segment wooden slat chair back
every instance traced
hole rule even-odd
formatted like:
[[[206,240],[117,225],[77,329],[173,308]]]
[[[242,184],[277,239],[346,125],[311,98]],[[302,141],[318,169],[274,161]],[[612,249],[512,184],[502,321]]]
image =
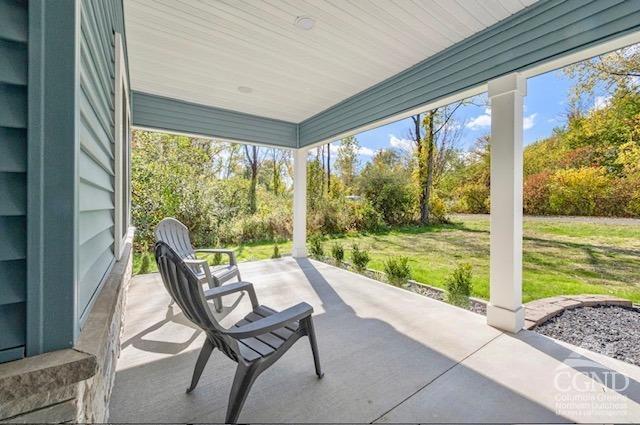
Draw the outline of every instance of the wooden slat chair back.
[[[177,252],[161,240],[155,244],[155,255],[157,264],[164,286],[188,319],[205,332],[206,338],[196,363],[188,393],[195,389],[206,364],[213,350],[217,348],[233,361],[238,363],[229,399],[226,416],[226,423],[235,423],[253,383],[260,374],[274,363],[301,337],[308,336],[311,345],[317,377],[322,378],[317,342],[312,318],[313,308],[306,303],[301,303],[280,312],[259,304],[252,284],[248,282],[236,282],[204,291],[197,277]],[[206,301],[242,291],[248,292],[253,310],[232,327],[227,329],[221,326]]]

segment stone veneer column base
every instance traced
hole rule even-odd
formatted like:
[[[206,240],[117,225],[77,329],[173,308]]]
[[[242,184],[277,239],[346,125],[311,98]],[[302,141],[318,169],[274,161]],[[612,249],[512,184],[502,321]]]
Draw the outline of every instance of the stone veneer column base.
[[[133,230],[131,228],[121,260],[115,263],[96,300],[74,347],[42,354],[7,363],[0,364],[0,422],[23,423],[50,422],[108,422],[108,406],[115,375],[116,363],[120,353],[120,340],[127,291],[132,272],[132,250]]]

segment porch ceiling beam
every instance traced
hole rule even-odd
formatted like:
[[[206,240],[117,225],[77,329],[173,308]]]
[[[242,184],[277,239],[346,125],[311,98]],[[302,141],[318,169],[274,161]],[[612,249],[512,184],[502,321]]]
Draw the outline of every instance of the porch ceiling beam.
[[[631,33],[640,30],[640,1],[598,0],[586,2],[582,0],[541,0],[533,5],[392,77],[300,123],[299,134],[299,146],[310,146],[321,142],[326,143],[389,118],[400,119],[442,99],[472,89],[500,76],[533,68],[558,58]]]
[[[132,95],[132,105],[133,125],[140,127],[180,133],[184,133],[280,148],[298,148],[297,124],[209,106],[202,105],[134,91]]]

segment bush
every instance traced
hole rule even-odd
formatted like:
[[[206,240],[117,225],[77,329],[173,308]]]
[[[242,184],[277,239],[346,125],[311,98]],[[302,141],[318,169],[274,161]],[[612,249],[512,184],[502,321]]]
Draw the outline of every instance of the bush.
[[[351,219],[350,230],[366,231],[374,231],[379,230],[384,227],[384,221],[381,213],[376,210],[368,200],[365,199],[348,203],[349,209],[348,213]]]
[[[336,242],[332,245],[331,252],[332,256],[339,265],[344,259],[344,250],[342,246]]]
[[[324,255],[323,241],[322,236],[316,234],[309,237],[309,244],[310,254],[315,257],[323,257]]]
[[[411,272],[410,268],[408,264],[409,258],[405,256],[400,256],[396,257],[391,257],[384,261],[384,270],[390,283],[397,286],[401,286],[406,284],[411,277]]]
[[[549,184],[549,204],[551,213],[561,215],[578,215],[582,216],[605,215],[611,215],[604,212],[611,206],[607,205],[608,192],[612,185],[611,179],[607,175],[605,167],[582,167],[584,168],[560,170],[551,176]]]
[[[361,250],[357,244],[353,244],[352,251],[351,255],[353,264],[357,271],[361,271],[365,270],[370,260],[369,253],[365,250]]]
[[[463,186],[459,189],[457,194],[460,204],[460,212],[473,213],[489,213],[489,196],[490,192],[488,187],[482,184],[471,183]]]
[[[219,265],[222,264],[223,260],[222,259],[222,254],[218,252],[216,252],[209,260],[210,265],[213,266]]]
[[[523,204],[524,213],[534,215],[542,215],[550,213],[549,200],[549,182],[551,174],[547,171],[542,172],[527,176],[524,181]]]
[[[430,221],[434,223],[448,223],[447,208],[445,202],[437,195],[435,194],[431,196],[429,203],[429,209]]]
[[[271,257],[272,259],[276,259],[281,257],[281,256],[278,244],[276,243],[273,247],[273,253]]]
[[[150,265],[150,261],[149,254],[147,253],[143,253],[142,256],[141,265],[138,274],[144,274],[149,273]]]
[[[471,265],[467,263],[463,263],[458,265],[447,280],[446,285],[447,293],[446,298],[447,302],[458,306],[465,307],[469,306],[469,299],[472,289],[472,270]]]

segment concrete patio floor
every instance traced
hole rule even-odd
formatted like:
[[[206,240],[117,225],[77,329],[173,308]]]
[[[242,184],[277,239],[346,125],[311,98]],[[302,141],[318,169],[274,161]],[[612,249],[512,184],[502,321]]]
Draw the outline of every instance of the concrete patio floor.
[[[527,331],[514,336],[487,326],[482,316],[315,261],[287,258],[240,264],[243,280],[254,282],[260,303],[280,310],[303,300],[314,306],[324,379],[315,378],[310,348],[306,337],[296,343],[290,351],[256,381],[239,418],[240,422],[530,422],[640,422],[640,368]],[[194,393],[185,394],[203,336],[176,308],[167,307],[169,298],[157,273],[135,277],[129,289],[121,354],[110,406],[111,422],[223,422],[235,364],[215,350]],[[250,310],[249,297],[226,296],[222,324],[231,325]]]

